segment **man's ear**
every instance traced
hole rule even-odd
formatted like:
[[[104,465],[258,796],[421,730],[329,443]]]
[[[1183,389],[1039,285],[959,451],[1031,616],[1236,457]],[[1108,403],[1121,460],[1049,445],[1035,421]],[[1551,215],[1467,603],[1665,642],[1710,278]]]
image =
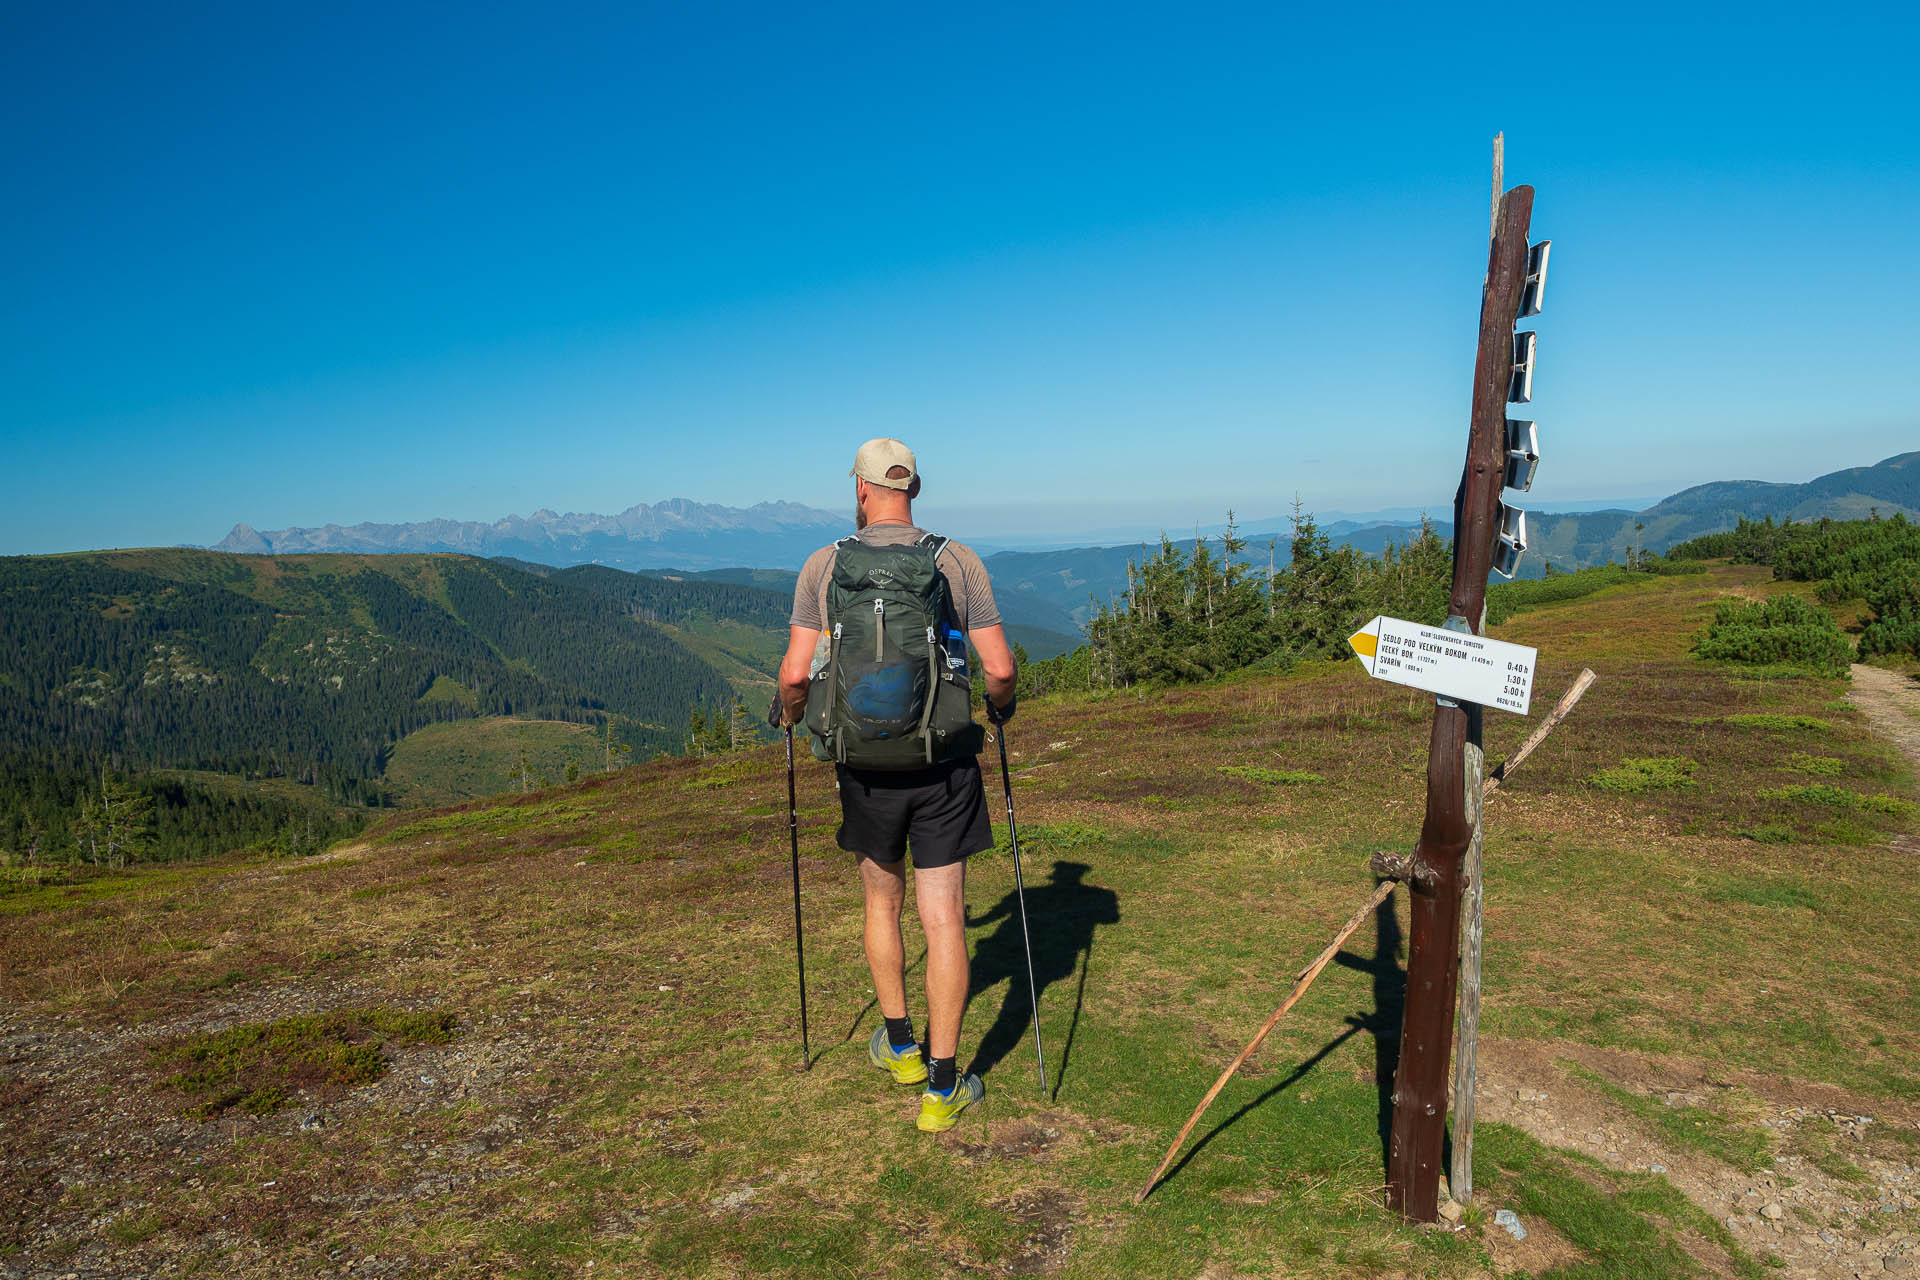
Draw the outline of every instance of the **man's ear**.
[[[910,484],[907,494],[909,501],[916,500],[920,492],[921,486],[921,479],[917,474]]]

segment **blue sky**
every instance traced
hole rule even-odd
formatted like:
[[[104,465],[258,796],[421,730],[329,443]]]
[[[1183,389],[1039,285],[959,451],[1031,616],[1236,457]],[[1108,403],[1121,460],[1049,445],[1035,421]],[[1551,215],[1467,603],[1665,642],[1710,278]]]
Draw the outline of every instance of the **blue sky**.
[[[7,307],[0,309],[0,553],[216,540],[238,519],[259,527],[622,508],[674,496],[740,505],[773,498],[845,507],[849,455],[870,434],[899,434],[921,453],[925,517],[976,538],[1274,515],[1297,493],[1316,511],[1446,504],[1459,473],[1486,228],[1489,139],[1506,131],[1509,180],[1537,187],[1535,233],[1556,241],[1535,398],[1544,454],[1534,505],[1655,496],[1710,478],[1798,480],[1920,446],[1920,110],[1908,58],[1920,24],[1909,7],[1543,10],[1531,25],[1495,30],[1485,9],[1212,7],[972,7],[939,15],[880,5],[430,9],[399,6],[42,6],[14,15],[0,59]]]

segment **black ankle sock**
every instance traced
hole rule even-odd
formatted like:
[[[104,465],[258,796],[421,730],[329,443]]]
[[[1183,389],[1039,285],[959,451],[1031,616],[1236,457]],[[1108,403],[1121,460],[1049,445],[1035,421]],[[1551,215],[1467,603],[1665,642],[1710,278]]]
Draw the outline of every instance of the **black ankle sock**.
[[[929,1056],[927,1063],[929,1074],[927,1085],[930,1090],[945,1093],[952,1092],[957,1082],[956,1057],[937,1058]]]
[[[903,1016],[899,1018],[884,1018],[888,1041],[891,1047],[897,1051],[902,1051],[916,1044],[910,1016]]]

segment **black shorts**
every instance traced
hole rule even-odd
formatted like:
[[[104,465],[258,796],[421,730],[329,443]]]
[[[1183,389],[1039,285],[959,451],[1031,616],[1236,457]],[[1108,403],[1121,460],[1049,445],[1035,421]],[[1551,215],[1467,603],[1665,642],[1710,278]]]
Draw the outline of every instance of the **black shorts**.
[[[837,839],[839,848],[884,864],[898,863],[911,845],[913,865],[919,870],[947,866],[994,846],[978,759],[968,757],[916,771],[859,770],[843,765],[836,766],[843,817]]]

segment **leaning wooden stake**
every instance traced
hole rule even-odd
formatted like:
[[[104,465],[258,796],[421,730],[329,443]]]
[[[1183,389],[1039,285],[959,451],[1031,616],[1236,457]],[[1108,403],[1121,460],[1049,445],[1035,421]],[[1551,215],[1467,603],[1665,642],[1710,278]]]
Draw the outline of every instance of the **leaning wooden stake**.
[[[1477,1033],[1480,1008],[1483,943],[1484,888],[1482,862],[1482,835],[1476,814],[1475,829],[1465,863],[1467,914],[1461,976],[1461,995],[1453,1093],[1452,1157],[1449,1181],[1450,1195],[1460,1203],[1470,1203],[1474,1194],[1473,1159],[1477,1070]],[[1467,784],[1469,808],[1492,797],[1502,783],[1568,715],[1596,678],[1591,669],[1583,669],[1575,682],[1517,752],[1482,783],[1478,753],[1469,749]]]
[[[1274,1014],[1270,1016],[1247,1045],[1225,1070],[1200,1102],[1176,1137],[1151,1177],[1135,1196],[1135,1203],[1141,1203],[1156,1185],[1204,1112],[1232,1077],[1277,1025],[1372,911],[1392,893],[1396,882],[1389,880],[1381,883],[1367,900],[1342,927],[1327,947],[1300,973],[1290,994]]]
[[[1490,797],[1514,771],[1571,712],[1597,677],[1591,669],[1584,669],[1547,717],[1535,730],[1515,754],[1488,775],[1485,781],[1483,794]]]

